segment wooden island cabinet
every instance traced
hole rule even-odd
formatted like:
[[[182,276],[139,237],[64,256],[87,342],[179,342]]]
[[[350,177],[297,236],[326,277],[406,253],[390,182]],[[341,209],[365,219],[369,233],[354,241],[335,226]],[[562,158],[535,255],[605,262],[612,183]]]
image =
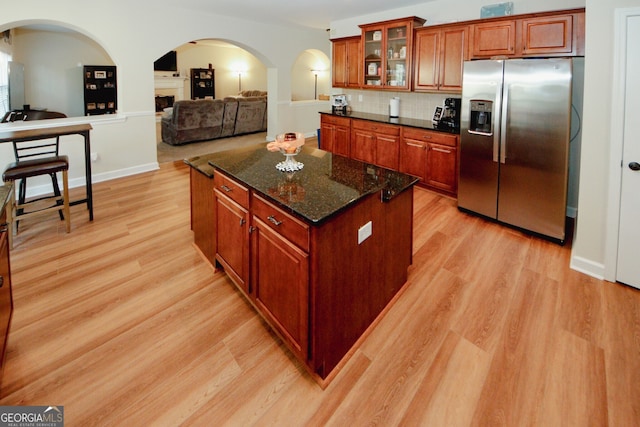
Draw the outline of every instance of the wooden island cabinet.
[[[13,311],[13,303],[10,264],[10,249],[9,240],[10,226],[7,219],[8,215],[7,211],[11,208],[11,195],[14,191],[12,185],[0,186],[0,387],[5,363],[6,350]]]
[[[418,181],[414,177],[307,146],[296,157],[305,167],[294,173],[281,173],[274,166],[284,158],[280,153],[268,152],[264,143],[253,147],[200,156],[186,161],[191,167],[191,202],[194,243],[208,260],[214,259],[216,267],[222,268],[264,319],[308,370],[311,376],[323,387],[334,377],[354,346],[376,323],[406,283],[407,271],[412,259],[413,185]],[[212,229],[203,223],[216,224]]]

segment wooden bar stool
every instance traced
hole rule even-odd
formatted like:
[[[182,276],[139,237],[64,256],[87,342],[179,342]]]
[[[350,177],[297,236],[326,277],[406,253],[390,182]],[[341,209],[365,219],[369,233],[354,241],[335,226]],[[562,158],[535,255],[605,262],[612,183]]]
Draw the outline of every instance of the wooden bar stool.
[[[3,180],[15,182],[20,180],[18,200],[13,197],[10,216],[12,225],[11,233],[16,232],[19,219],[47,213],[54,210],[59,212],[66,225],[66,232],[70,233],[70,218],[68,184],[68,177],[69,161],[67,155],[55,155],[46,157],[20,160],[8,165],[3,174]],[[51,176],[54,189],[54,195],[41,197],[33,200],[26,201],[26,179],[33,176],[47,175]],[[31,204],[36,203],[42,204],[45,200],[49,200],[55,204],[46,207],[36,208],[32,210],[26,210]],[[63,184],[63,192],[58,187],[56,176],[57,172],[62,172]]]

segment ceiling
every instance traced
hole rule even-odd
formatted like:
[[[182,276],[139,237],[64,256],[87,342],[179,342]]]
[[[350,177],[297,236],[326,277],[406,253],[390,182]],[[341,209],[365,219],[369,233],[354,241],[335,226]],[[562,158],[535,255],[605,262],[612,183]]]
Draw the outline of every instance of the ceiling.
[[[313,0],[180,0],[178,4],[182,7],[209,13],[236,17],[249,20],[284,25],[292,25],[320,29],[329,29],[331,21],[340,20],[382,11],[425,3],[433,0],[325,0],[321,1]],[[175,6],[177,0],[154,0],[154,4],[163,3]]]

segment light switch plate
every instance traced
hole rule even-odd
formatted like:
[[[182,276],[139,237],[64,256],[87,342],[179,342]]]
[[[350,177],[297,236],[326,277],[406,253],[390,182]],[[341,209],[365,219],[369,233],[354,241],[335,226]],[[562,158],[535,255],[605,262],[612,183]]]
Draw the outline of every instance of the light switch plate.
[[[358,229],[358,244],[360,244],[365,240],[372,235],[372,222],[370,221]]]

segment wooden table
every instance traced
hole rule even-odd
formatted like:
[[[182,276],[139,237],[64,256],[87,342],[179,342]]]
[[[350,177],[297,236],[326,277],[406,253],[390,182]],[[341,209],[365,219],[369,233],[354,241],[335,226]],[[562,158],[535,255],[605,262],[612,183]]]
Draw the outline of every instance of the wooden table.
[[[91,170],[90,145],[90,131],[93,127],[89,123],[85,124],[65,125],[52,127],[28,129],[16,130],[8,130],[0,131],[0,143],[30,141],[54,138],[70,135],[81,135],[84,139],[85,168],[86,182],[86,198],[80,200],[70,201],[71,205],[86,203],[89,211],[89,220],[93,220],[92,180]]]

